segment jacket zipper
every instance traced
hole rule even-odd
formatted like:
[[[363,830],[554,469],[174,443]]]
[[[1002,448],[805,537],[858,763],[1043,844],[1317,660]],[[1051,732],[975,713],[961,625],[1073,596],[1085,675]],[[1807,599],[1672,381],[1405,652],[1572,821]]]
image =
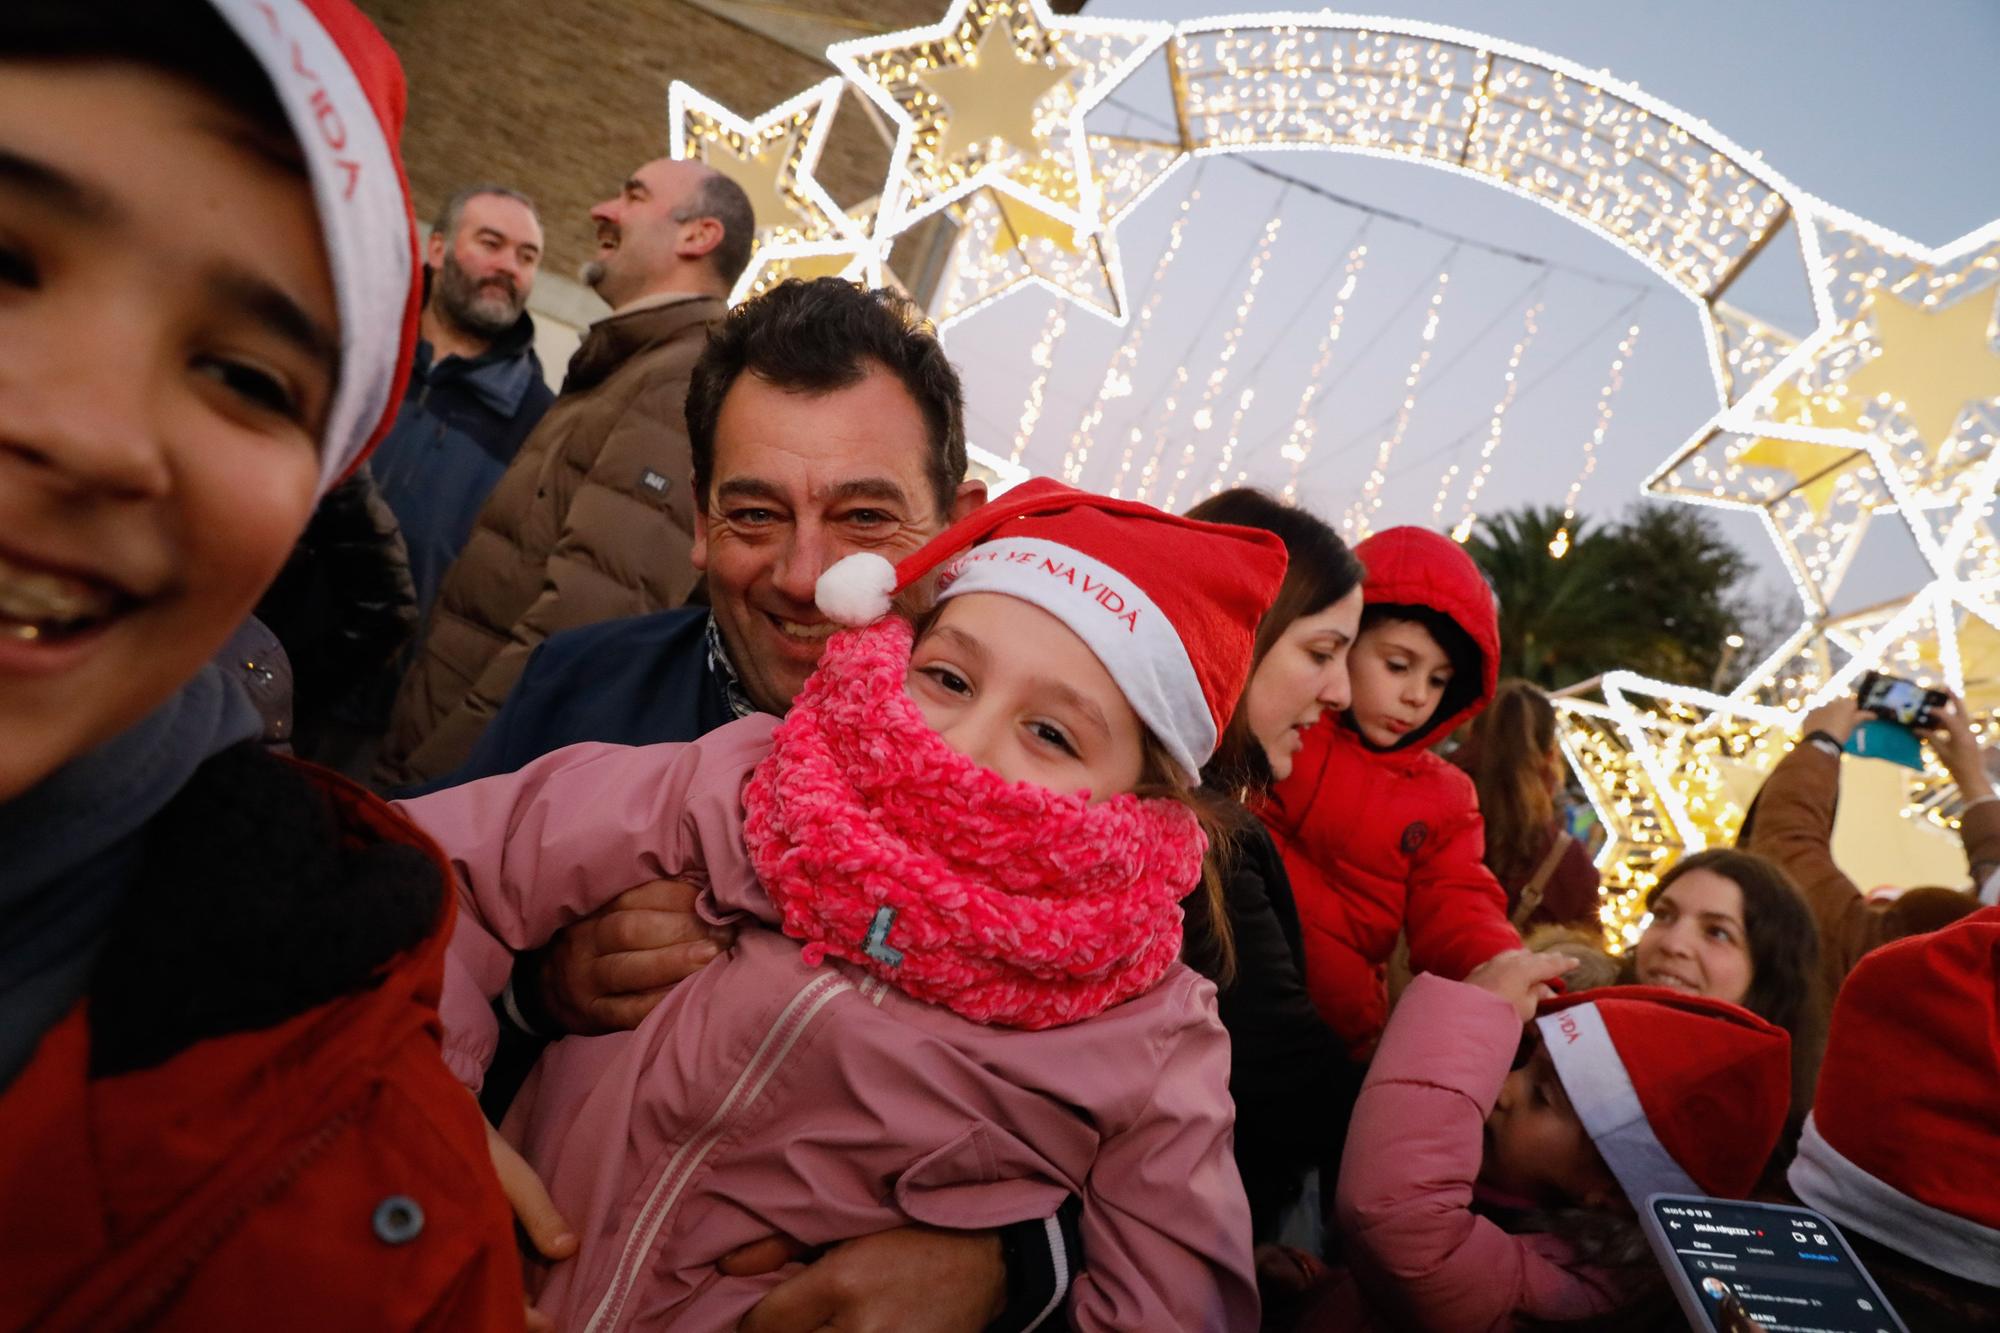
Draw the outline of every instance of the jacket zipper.
[[[626,1237],[620,1258],[604,1295],[586,1325],[585,1333],[601,1333],[616,1326],[640,1268],[647,1260],[667,1219],[671,1216],[684,1189],[731,1124],[753,1104],[822,1008],[839,995],[855,989],[854,984],[832,971],[820,973],[799,990],[767,1030],[761,1042],[710,1119],[676,1149],[661,1172]]]
[[[123,1331],[147,1326],[201,1264],[240,1226],[253,1208],[291,1184],[307,1166],[327,1150],[342,1131],[358,1118],[360,1107],[358,1101],[321,1123],[301,1144],[270,1172],[238,1192],[230,1205],[172,1262],[127,1320],[112,1326]]]

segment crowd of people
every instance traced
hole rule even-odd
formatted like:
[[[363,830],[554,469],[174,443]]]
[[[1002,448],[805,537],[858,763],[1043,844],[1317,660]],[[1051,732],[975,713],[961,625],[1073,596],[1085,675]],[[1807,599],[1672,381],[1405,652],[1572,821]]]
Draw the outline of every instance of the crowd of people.
[[[544,224],[526,192],[486,183],[454,193],[419,246],[397,148],[405,93],[394,53],[348,0],[18,0],[0,9],[0,1174],[0,1328],[1483,1329],[1684,1327],[1638,1214],[1654,1192],[1802,1202],[1840,1225],[1912,1330],[2000,1328],[2000,804],[1961,706],[1932,741],[1959,786],[1971,884],[1864,895],[1832,858],[1833,803],[1855,703],[1820,707],[1756,801],[1739,844],[1682,858],[1653,885],[1635,947],[1606,951],[1590,850],[1568,823],[1552,705],[1532,684],[1504,680],[1493,593],[1457,542],[1408,526],[1349,545],[1311,510],[1239,488],[1176,515],[1037,478],[993,498],[969,472],[958,372],[908,299],[825,277],[727,307],[756,225],[742,190],[696,161],[644,162],[597,208],[590,282],[607,305],[550,393],[527,312]]]

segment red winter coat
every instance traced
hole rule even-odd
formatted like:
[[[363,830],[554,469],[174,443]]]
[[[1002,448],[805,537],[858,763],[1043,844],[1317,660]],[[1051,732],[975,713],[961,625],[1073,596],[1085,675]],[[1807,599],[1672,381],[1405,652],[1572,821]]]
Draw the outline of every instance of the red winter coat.
[[[92,1036],[88,998],[47,1034],[0,1104],[0,1330],[261,1329],[332,1333],[354,1330],[519,1330],[523,1324],[522,1278],[509,1209],[493,1174],[477,1106],[442,1063],[437,1009],[455,896],[446,891],[429,937],[396,957],[370,983],[269,1026],[203,1038],[155,1066],[95,1078],[89,1070]],[[347,845],[398,841],[422,847],[443,877],[450,874],[430,840],[368,793],[322,770],[286,765],[315,785]]]
[[[1468,556],[1451,540],[1425,530],[1404,526],[1361,542],[1356,552],[1366,567],[1365,595],[1368,604],[1420,604],[1447,615],[1470,635],[1484,659],[1476,689],[1445,695],[1437,722],[1394,751],[1373,749],[1340,715],[1330,715],[1308,733],[1289,777],[1275,786],[1263,813],[1291,878],[1303,930],[1307,987],[1320,1013],[1360,1058],[1370,1053],[1388,1016],[1385,965],[1400,933],[1408,934],[1411,968],[1458,979],[1495,954],[1521,945],[1507,919],[1505,893],[1483,862],[1484,836],[1472,782],[1464,773],[1430,752],[1430,746],[1476,714],[1490,700],[1497,679],[1498,629],[1492,593]]]

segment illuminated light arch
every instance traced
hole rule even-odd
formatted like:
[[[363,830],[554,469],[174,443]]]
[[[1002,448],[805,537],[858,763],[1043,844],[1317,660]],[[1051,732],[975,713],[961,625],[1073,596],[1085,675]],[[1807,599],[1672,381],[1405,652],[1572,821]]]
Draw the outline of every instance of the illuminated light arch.
[[[873,55],[908,47],[933,66],[974,62],[995,23],[1014,33],[1013,59],[1045,59],[1051,75],[1026,79],[1035,145],[1013,158],[999,137],[967,149],[963,162],[932,161],[928,182],[894,170],[884,185],[871,240],[881,250],[912,221],[945,210],[963,228],[935,318],[948,324],[1030,281],[1122,323],[1126,316],[1113,236],[1114,224],[1191,157],[1243,152],[1330,150],[1412,162],[1481,180],[1559,213],[1636,259],[1687,300],[1701,324],[1716,396],[1700,427],[1648,479],[1643,489],[1665,498],[1756,512],[1798,589],[1806,624],[1727,696],[1613,674],[1596,700],[1563,700],[1566,751],[1613,837],[1600,861],[1613,896],[1606,923],[1628,930],[1637,898],[1674,856],[1730,834],[1741,813],[1723,770],[1768,768],[1796,709],[1832,696],[1928,611],[1935,679],[1963,687],[1962,626],[2000,631],[2000,548],[1984,523],[2000,476],[2000,360],[1989,339],[2000,257],[2000,220],[1942,248],[1925,247],[1819,201],[1706,123],[1612,76],[1532,49],[1446,26],[1359,15],[1263,13],[1182,22],[1163,42],[1177,137],[1161,143],[1085,133],[1083,114],[1136,74],[1161,25],[1054,19],[1041,0],[956,0],[939,25],[838,46],[836,61],[876,101],[913,71],[865,63]],[[1828,613],[1867,521],[1892,515],[1907,528],[1930,574],[1880,630],[1860,635]],[[1790,224],[1815,326],[1798,338],[1732,310],[1722,298]],[[927,145],[952,145],[923,97],[904,97],[896,106],[899,164]],[[1030,205],[1047,221],[1009,219],[1007,204]]]

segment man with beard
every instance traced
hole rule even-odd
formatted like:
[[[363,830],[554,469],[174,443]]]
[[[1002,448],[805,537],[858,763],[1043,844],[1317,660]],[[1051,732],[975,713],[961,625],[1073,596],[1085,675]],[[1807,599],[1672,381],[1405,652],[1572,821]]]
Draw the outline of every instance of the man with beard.
[[[418,661],[402,683],[376,779],[400,787],[458,768],[511,688],[536,645],[555,631],[680,606],[696,586],[691,465],[683,408],[689,374],[711,324],[723,318],[726,294],[748,263],[755,222],[748,199],[737,185],[700,162],[658,159],[636,169],[614,197],[591,209],[599,246],[583,277],[613,309],[588,332],[570,362],[561,393],[492,490],[458,559],[442,579]]]
[[[534,349],[534,326],[525,309],[542,255],[543,234],[534,205],[525,195],[503,186],[483,183],[457,192],[443,207],[427,247],[428,288],[409,388],[391,433],[381,443],[371,465],[382,495],[398,518],[407,546],[420,614],[427,614],[446,570],[462,550],[485,500],[553,400]]]

